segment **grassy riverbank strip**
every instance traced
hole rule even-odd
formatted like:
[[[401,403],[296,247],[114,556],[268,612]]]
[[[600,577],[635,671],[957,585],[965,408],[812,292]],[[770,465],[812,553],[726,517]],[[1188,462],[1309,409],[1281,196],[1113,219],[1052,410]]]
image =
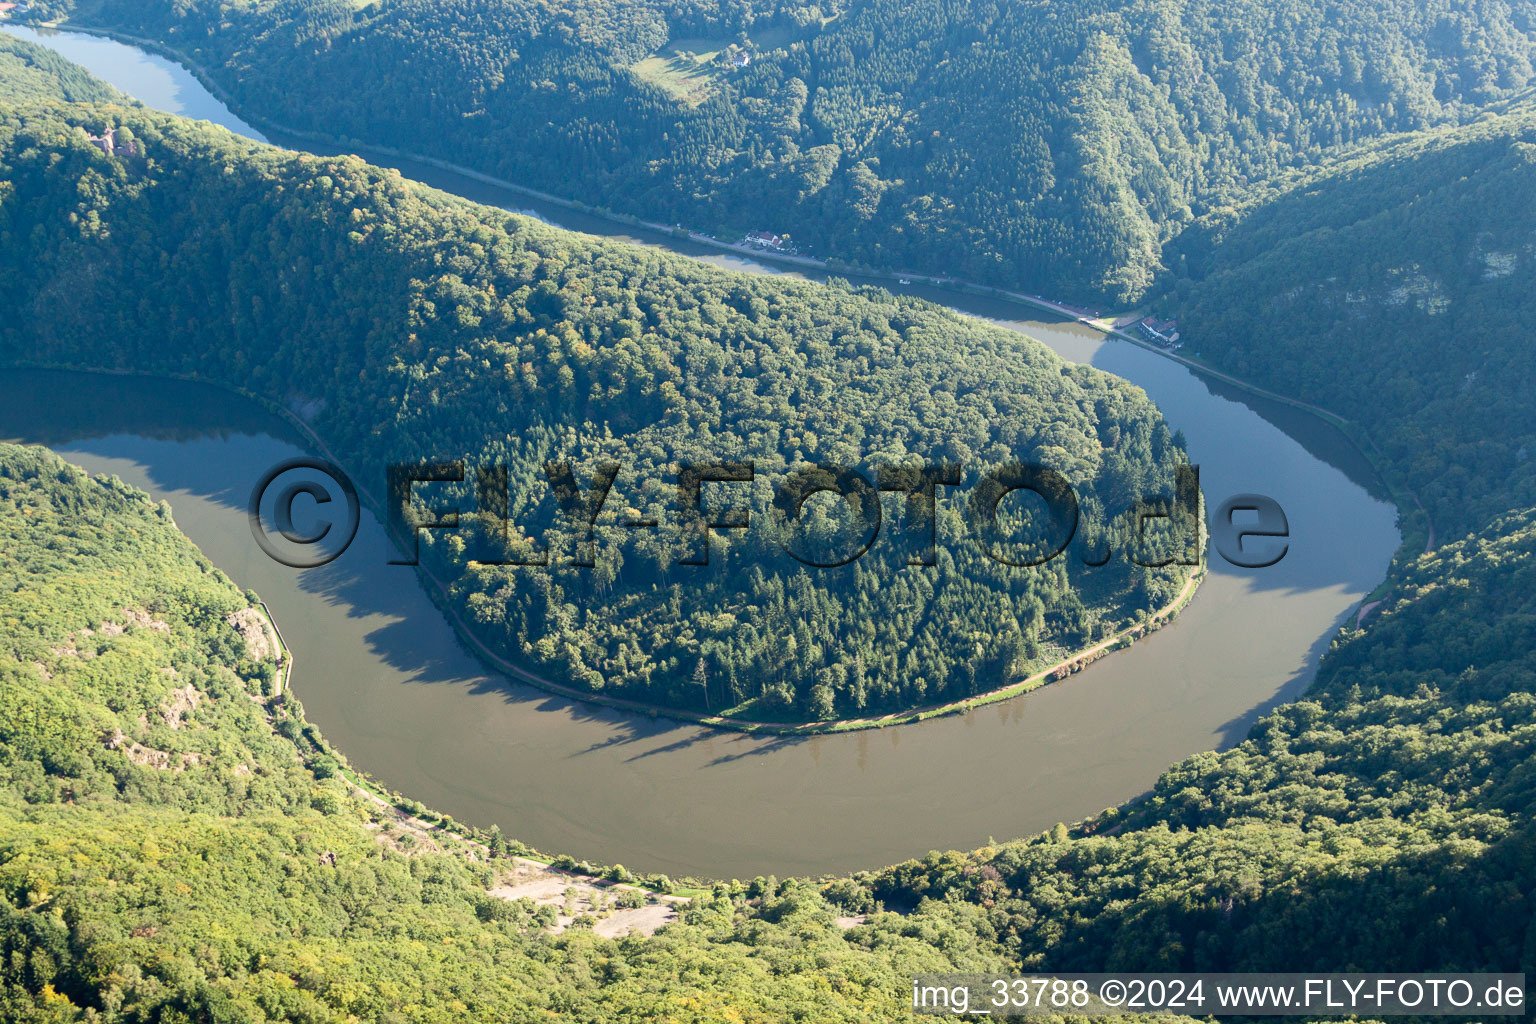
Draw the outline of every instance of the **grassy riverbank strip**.
[[[276,678],[276,693],[281,696],[290,690],[294,663],[294,654],[283,638],[275,617],[265,601],[258,599],[254,605],[262,614],[274,640],[278,655],[278,674]]]

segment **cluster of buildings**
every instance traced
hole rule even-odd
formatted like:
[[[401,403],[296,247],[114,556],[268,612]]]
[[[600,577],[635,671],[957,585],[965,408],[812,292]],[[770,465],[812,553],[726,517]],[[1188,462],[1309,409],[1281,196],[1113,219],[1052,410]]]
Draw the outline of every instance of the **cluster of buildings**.
[[[14,15],[23,15],[29,13],[31,8],[31,4],[25,0],[18,0],[18,2],[0,2],[0,20],[6,19]]]
[[[138,149],[137,140],[130,137],[119,143],[117,139],[117,128],[109,128],[100,136],[87,134],[88,140],[108,156],[115,156],[134,157],[138,155]]]
[[[788,242],[787,237],[764,231],[751,231],[742,240],[742,244],[762,249],[781,252],[787,251],[786,247]]]
[[[1182,347],[1177,321],[1171,319],[1165,320],[1149,316],[1137,322],[1136,327],[1140,335],[1149,342],[1172,350]]]

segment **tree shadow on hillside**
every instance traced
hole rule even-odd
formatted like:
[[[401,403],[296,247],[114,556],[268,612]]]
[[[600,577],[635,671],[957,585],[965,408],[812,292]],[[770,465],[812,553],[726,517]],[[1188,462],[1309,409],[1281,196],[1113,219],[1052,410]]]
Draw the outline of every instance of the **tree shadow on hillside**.
[[[1319,875],[1299,863],[1288,881],[1267,880],[1258,864],[1274,851],[1254,849],[1249,873],[1225,871],[1179,895],[1163,898],[1117,900],[1096,912],[1062,916],[1066,929],[1052,941],[1043,967],[1054,970],[1109,971],[1394,972],[1528,970],[1536,881],[1536,838],[1529,824],[1484,848],[1469,842],[1445,842],[1363,867],[1362,857],[1329,863],[1319,851]],[[1232,834],[1230,853],[1240,853],[1243,834]]]

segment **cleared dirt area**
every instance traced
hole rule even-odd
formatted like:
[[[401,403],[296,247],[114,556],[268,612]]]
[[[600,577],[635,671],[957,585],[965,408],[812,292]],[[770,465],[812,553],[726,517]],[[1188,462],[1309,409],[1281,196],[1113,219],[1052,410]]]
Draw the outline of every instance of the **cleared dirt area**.
[[[579,920],[591,919],[594,933],[607,939],[632,935],[649,936],[678,916],[679,908],[691,902],[688,897],[663,895],[635,886],[556,869],[524,856],[494,862],[509,865],[497,878],[497,884],[487,890],[489,896],[511,902],[526,898],[536,906],[556,907],[556,920],[548,930],[553,933],[563,932]],[[406,856],[447,850],[444,840],[466,852],[470,860],[492,860],[490,852],[483,844],[429,825],[397,809],[365,789],[356,790],[388,813],[385,821],[368,826],[380,844]],[[646,901],[639,907],[620,907],[619,902]]]
[[[649,936],[664,925],[677,918],[678,914],[675,904],[660,902],[636,909],[619,911],[611,916],[598,921],[592,929],[599,937],[616,938],[631,934]]]
[[[611,938],[634,934],[650,936],[659,928],[677,918],[679,905],[687,902],[685,898],[658,896],[633,886],[605,882],[563,872],[525,858],[516,858],[510,871],[503,876],[500,884],[487,891],[491,896],[509,901],[528,899],[536,905],[558,907],[558,916],[550,931],[557,933],[568,929],[578,920],[592,918],[594,934]],[[620,900],[643,898],[647,904],[637,907],[619,907]]]

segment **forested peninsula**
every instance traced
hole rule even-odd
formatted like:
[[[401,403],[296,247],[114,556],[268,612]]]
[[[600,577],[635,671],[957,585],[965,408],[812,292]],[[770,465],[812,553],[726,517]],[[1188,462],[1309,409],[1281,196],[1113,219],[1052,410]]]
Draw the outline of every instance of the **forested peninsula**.
[[[430,520],[428,506],[465,510],[457,531],[420,531],[422,563],[452,586],[448,600],[492,650],[577,691],[754,720],[814,722],[954,701],[998,688],[1146,618],[1176,597],[1201,554],[1193,493],[1176,505],[1182,448],[1141,390],[1093,369],[1065,363],[1037,343],[923,303],[876,290],[746,278],[652,251],[602,243],[423,188],[354,158],[319,159],[235,139],[223,130],[123,107],[29,107],[0,113],[0,240],[18,267],[0,282],[0,302],[19,314],[0,325],[0,360],[191,376],[248,392],[297,413],[375,496],[385,494],[386,465],[458,460],[468,467],[460,486],[426,485],[406,513]],[[795,534],[775,494],[798,474],[823,464],[862,472],[869,495],[883,473],[910,480],[885,500],[889,520],[863,558],[836,565],[869,538],[847,504],[828,494],[807,499]],[[1079,513],[1075,533],[1018,499],[1006,499],[996,538],[983,545],[969,511],[987,473],[1014,462],[1047,467],[1070,484]],[[707,539],[682,492],[681,466],[751,462],[753,480],[708,486],[707,509],[740,504],[754,517],[747,530],[711,530]],[[559,506],[560,465],[579,495],[590,495],[600,473],[614,478],[593,538]],[[907,500],[925,465],[954,466],[954,487],[929,509]],[[472,469],[506,467],[489,502]],[[1028,564],[1070,534],[1071,548],[1037,566]],[[113,153],[90,140],[113,131]]]
[[[0,98],[15,103],[56,100],[66,102],[130,104],[134,102],[111,86],[97,79],[82,68],[52,51],[0,31]]]
[[[349,788],[344,759],[329,751],[290,695],[272,693],[278,665],[253,651],[228,619],[254,605],[177,534],[166,509],[112,480],[91,479],[42,451],[0,447],[0,701],[0,1014],[9,1020],[423,1021],[538,1020],[904,1020],[910,974],[924,970],[1378,970],[1513,969],[1536,975],[1532,745],[1536,732],[1536,518],[1519,472],[1482,476],[1465,506],[1429,487],[1457,467],[1385,429],[1423,416],[1400,387],[1382,391],[1407,347],[1454,341],[1449,333],[1401,335],[1367,317],[1338,378],[1308,375],[1306,338],[1244,331],[1214,350],[1265,364],[1261,346],[1287,345],[1303,398],[1329,389],[1382,436],[1381,466],[1419,485],[1443,529],[1433,552],[1406,551],[1371,615],[1335,636],[1311,692],[1263,718],[1233,750],[1196,754],[1164,772],[1147,798],[1043,833],[838,878],[706,883],[676,920],[649,938],[605,939],[586,923],[553,935],[536,908],[494,899],[489,890],[520,847],[504,840],[495,855],[437,832],[437,847],[407,843],[400,819]],[[1455,211],[1459,189],[1482,187],[1515,220],[1524,194],[1491,184],[1521,182],[1520,139],[1492,129],[1467,148],[1340,177],[1311,244],[1350,241],[1336,274],[1400,265],[1363,230],[1377,185],[1398,182],[1403,209],[1419,175],[1429,210]],[[99,132],[117,108],[6,116],[49,131],[7,138],[0,217],[51,207],[57,191],[20,188],[60,151],[78,181],[112,176],[73,140],[71,115]],[[1518,381],[1530,362],[1513,329],[1497,336],[1499,358],[1473,365],[1422,358],[1415,379],[1450,403],[1472,402],[1502,374]],[[1462,254],[1485,269],[1464,278],[1494,287],[1529,268],[1515,238],[1474,216]],[[1447,310],[1434,291],[1400,276],[1377,293],[1418,327],[1438,330]],[[1284,261],[1246,278],[1262,302],[1310,301],[1281,274],[1299,259],[1287,249]],[[83,240],[115,223],[88,189],[57,217]],[[1213,290],[1273,246],[1206,257]],[[243,177],[227,140],[204,150],[233,188]],[[134,121],[150,160],[174,133]],[[1302,188],[1284,200],[1301,209],[1319,200]],[[1518,422],[1485,449],[1499,459]],[[172,164],[175,183],[197,183],[190,167]],[[126,311],[113,325],[129,340],[137,329]],[[135,311],[146,324],[160,314],[151,298]],[[152,226],[129,220],[153,252]],[[310,165],[337,181],[337,161]],[[1422,222],[1451,233],[1456,218]],[[129,290],[103,308],[124,310]]]

